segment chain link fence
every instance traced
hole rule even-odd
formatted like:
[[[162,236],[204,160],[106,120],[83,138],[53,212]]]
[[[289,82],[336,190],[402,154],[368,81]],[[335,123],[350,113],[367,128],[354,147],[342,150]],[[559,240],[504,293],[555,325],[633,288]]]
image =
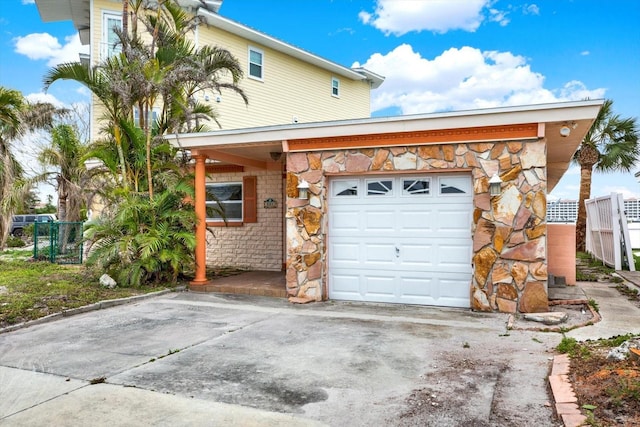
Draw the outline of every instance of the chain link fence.
[[[47,260],[52,263],[65,264],[81,264],[83,261],[83,222],[52,222],[42,223],[36,222],[34,225],[34,259],[39,260]]]

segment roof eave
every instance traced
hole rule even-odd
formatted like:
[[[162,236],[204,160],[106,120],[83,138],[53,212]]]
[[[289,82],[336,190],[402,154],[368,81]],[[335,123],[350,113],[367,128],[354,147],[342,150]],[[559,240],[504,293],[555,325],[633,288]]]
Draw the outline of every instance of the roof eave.
[[[196,13],[203,18],[210,25],[241,37],[260,45],[270,48],[319,67],[341,76],[357,81],[370,79],[369,77],[362,73],[335,63],[277,39],[212,12],[202,8],[199,8]]]

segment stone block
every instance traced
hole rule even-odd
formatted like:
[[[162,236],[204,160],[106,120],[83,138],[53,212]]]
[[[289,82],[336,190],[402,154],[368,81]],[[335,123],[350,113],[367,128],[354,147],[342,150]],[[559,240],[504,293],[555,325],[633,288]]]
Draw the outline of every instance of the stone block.
[[[504,259],[509,259],[519,261],[528,261],[532,262],[544,259],[545,253],[545,238],[538,238],[540,239],[533,240],[514,247],[502,253],[501,256]]]
[[[567,313],[561,312],[546,312],[542,313],[525,313],[523,319],[537,322],[542,323],[546,325],[557,325],[565,322],[568,318]]]
[[[517,305],[516,301],[509,300],[501,298],[496,298],[497,307],[498,311],[505,313],[516,313],[517,309]]]
[[[502,194],[496,197],[492,201],[493,211],[495,220],[507,225],[512,225],[518,211],[522,202],[522,196],[518,189],[513,185],[507,185],[507,188],[503,190]]]
[[[373,158],[371,166],[371,170],[380,170],[383,166],[385,161],[388,159],[389,155],[389,150],[385,149],[379,149],[375,154],[374,158]]]
[[[474,234],[473,235],[473,249],[474,253],[478,251],[492,242],[495,230],[496,229],[495,224],[482,218],[477,221],[477,226]]]
[[[286,163],[288,171],[297,173],[305,171],[309,169],[309,164],[308,159],[306,153],[290,153],[287,155],[287,159]]]
[[[474,276],[478,284],[482,286],[484,285],[493,266],[498,256],[494,250],[490,247],[485,247],[476,253],[473,259],[473,263],[475,267]]]
[[[369,157],[363,154],[359,153],[349,153],[346,157],[346,172],[352,173],[368,171],[371,165],[372,161]]]
[[[526,283],[519,302],[519,311],[523,313],[534,313],[549,312],[548,295],[543,282],[529,282]]]
[[[413,170],[417,168],[417,158],[415,154],[411,153],[405,153],[405,154],[398,156],[393,159],[394,168],[397,170]]]
[[[475,288],[472,294],[472,308],[474,311],[478,311],[491,312],[492,310],[487,296],[481,289]]]

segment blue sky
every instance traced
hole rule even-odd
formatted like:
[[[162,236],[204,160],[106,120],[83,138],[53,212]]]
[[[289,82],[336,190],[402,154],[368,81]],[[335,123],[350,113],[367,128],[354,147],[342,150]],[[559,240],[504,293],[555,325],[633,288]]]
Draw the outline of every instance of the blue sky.
[[[640,0],[542,0],[529,2],[501,0],[275,0],[224,0],[220,14],[345,66],[363,66],[386,77],[385,83],[372,93],[373,116],[420,113],[595,98],[613,98],[616,112],[623,116],[640,116]],[[45,99],[42,93],[42,78],[50,66],[62,61],[74,60],[81,47],[71,23],[42,23],[33,0],[3,0],[0,16],[0,85],[17,89],[32,98],[67,103],[88,101],[88,95],[73,84],[55,83]],[[617,191],[628,197],[640,197],[640,186],[632,175],[640,166],[628,174],[599,174],[594,177],[592,196],[598,196]],[[572,167],[552,193],[554,197],[578,199],[579,171]]]

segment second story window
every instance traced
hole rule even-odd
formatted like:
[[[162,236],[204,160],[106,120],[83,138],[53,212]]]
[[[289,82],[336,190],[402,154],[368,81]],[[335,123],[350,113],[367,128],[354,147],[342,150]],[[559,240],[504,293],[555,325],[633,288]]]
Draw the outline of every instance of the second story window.
[[[103,60],[120,53],[122,49],[121,43],[116,33],[116,29],[120,30],[122,27],[122,15],[114,12],[103,12],[102,32],[101,57]]]
[[[149,124],[150,128],[155,130],[158,126],[157,121],[160,111],[158,108],[154,108],[150,111],[148,111],[148,116]],[[140,120],[140,112],[138,107],[133,107],[133,113],[134,123],[136,127],[141,127]]]
[[[340,83],[339,79],[335,78],[332,78],[332,96],[337,97],[341,96],[340,95]]]
[[[249,47],[249,77],[261,80],[263,79],[263,58],[264,54],[261,50],[251,47]]]

